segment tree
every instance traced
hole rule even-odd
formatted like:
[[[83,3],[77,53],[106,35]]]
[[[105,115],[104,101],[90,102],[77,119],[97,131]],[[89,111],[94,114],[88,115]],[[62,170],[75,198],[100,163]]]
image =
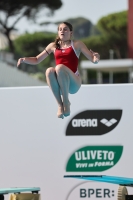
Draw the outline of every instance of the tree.
[[[97,24],[98,28],[99,28],[106,38],[108,38],[110,44],[110,48],[113,48],[116,54],[117,59],[118,58],[122,58],[127,57],[127,11],[124,11],[122,12],[111,14],[100,19]]]
[[[119,37],[115,37],[117,36],[112,34],[111,35],[103,34],[102,35],[96,36],[92,36],[85,39],[83,39],[83,41],[87,46],[88,48],[94,50],[92,51],[96,51],[100,53],[100,58],[103,59],[109,59],[110,55],[109,53],[111,48],[112,49],[114,50],[114,58],[117,59],[123,58],[127,58],[127,39],[123,39]],[[84,59],[85,59],[84,56],[81,56],[81,60]]]
[[[100,54],[101,59],[109,59],[109,53],[110,49],[113,49],[114,51],[114,58],[127,58],[127,11],[122,11],[124,12],[115,13],[101,18],[98,22],[96,26],[98,27],[101,32],[101,35],[95,36],[91,36],[83,40],[87,46],[95,51],[98,51]],[[83,58],[84,60],[84,57],[80,58],[82,59]]]
[[[10,34],[12,30],[16,30],[15,27],[15,26],[22,17],[27,17],[27,19],[31,19],[35,21],[36,22],[37,15],[41,9],[48,8],[49,10],[49,14],[53,14],[55,10],[60,8],[62,5],[62,4],[61,0],[55,0],[57,1],[49,0],[10,0],[12,1],[6,0],[0,0],[0,11],[2,15],[0,15],[0,29],[6,36],[8,40],[9,44],[10,51],[14,53],[14,47],[11,39],[10,38]],[[14,17],[16,18],[11,26],[8,25],[10,17],[11,18]]]
[[[108,34],[112,34],[121,35],[123,37],[127,37],[127,11],[122,11],[124,12],[114,13],[109,15],[101,18],[98,22],[97,25],[100,30],[104,33]]]

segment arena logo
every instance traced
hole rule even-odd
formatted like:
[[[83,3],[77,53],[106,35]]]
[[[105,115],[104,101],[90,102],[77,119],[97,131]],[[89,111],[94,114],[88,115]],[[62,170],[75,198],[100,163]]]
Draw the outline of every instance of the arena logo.
[[[118,124],[120,121],[122,114],[122,110],[120,109],[116,109],[118,110],[87,110],[80,113],[73,117],[70,121],[66,129],[66,135],[68,136],[87,135],[102,135],[107,133],[114,129]]]
[[[123,150],[123,146],[119,145],[120,146],[87,146],[80,149],[74,152],[70,157],[67,163],[66,168],[66,172],[99,172],[107,170],[113,167],[119,160],[122,154]]]

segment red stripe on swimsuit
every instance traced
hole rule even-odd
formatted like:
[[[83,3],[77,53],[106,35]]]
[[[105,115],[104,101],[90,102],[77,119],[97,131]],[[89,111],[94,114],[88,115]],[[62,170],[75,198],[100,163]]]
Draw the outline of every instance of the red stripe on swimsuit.
[[[78,58],[75,53],[71,45],[70,47],[69,47],[65,49],[56,49],[54,53],[54,54],[56,65],[61,64],[65,65],[67,67],[73,71],[75,73],[77,71],[78,63]]]

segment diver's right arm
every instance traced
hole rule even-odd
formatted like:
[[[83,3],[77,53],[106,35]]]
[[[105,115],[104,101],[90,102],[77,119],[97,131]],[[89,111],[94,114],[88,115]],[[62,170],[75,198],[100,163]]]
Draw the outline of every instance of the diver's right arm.
[[[54,47],[54,43],[50,43],[40,54],[35,57],[28,57],[20,58],[17,63],[17,67],[22,63],[31,64],[32,65],[36,65],[43,61],[52,51],[53,53]]]

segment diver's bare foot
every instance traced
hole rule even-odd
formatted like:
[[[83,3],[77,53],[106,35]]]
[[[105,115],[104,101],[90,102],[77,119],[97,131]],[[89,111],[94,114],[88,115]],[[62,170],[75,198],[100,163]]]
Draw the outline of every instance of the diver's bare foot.
[[[62,106],[58,106],[58,110],[57,115],[58,118],[62,118],[63,120],[64,116],[63,111],[63,107]]]
[[[70,115],[70,102],[68,102],[68,104],[63,105],[64,107],[64,116],[66,117]]]

